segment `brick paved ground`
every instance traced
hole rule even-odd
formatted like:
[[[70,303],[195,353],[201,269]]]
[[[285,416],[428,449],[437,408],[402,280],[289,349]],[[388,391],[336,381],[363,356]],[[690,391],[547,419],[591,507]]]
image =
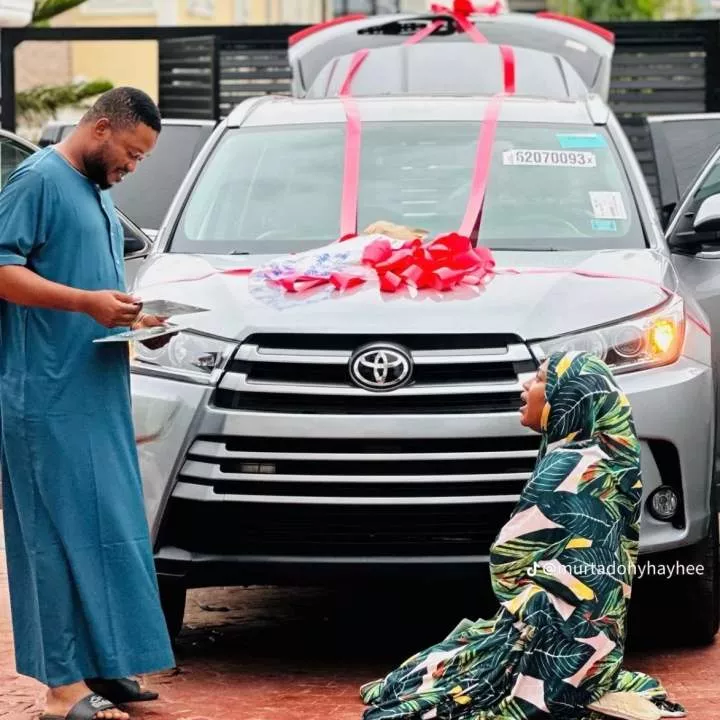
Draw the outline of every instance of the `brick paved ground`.
[[[463,615],[475,608],[475,602],[453,602],[425,593],[425,600],[409,611],[410,591],[378,587],[374,592],[264,589],[196,591],[190,596],[185,629],[178,644],[178,670],[148,679],[161,693],[162,701],[132,710],[132,719],[158,720],[359,720],[362,708],[356,696],[359,684],[387,671],[408,654],[438,639]],[[659,675],[675,696],[686,704],[693,720],[718,720],[720,716],[720,642],[702,650],[630,655],[628,666]],[[14,675],[4,559],[0,576],[0,719],[5,720],[27,720],[38,717],[43,691],[38,684]]]

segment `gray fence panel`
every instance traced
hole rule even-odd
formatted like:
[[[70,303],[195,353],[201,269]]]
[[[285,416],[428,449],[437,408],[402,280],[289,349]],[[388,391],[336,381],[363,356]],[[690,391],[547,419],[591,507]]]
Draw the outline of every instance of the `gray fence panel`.
[[[218,112],[217,83],[216,79],[217,65],[217,39],[213,34],[204,37],[163,39],[159,43],[159,107],[163,117],[193,119],[216,119]]]
[[[624,128],[635,151],[656,204],[660,207],[658,173],[646,117],[653,114],[677,114],[701,112],[715,109],[718,99],[718,63],[720,59],[720,39],[717,22],[671,21],[665,22],[637,22],[603,23],[616,34],[616,47],[613,62],[610,95],[610,104]]]
[[[260,94],[272,94],[289,95],[291,86],[291,73],[287,57],[287,38],[283,37],[276,47],[253,47],[246,43],[222,43],[219,52],[219,117],[226,117],[233,107],[250,97]]]

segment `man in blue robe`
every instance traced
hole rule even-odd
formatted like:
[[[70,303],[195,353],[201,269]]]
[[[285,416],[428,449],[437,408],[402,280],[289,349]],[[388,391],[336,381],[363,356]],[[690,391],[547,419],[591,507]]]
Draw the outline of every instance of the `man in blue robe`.
[[[160,603],[146,518],[131,413],[127,343],[92,343],[108,333],[160,324],[164,319],[140,315],[140,306],[125,290],[122,228],[107,190],[154,148],[161,126],[159,110],[147,95],[132,88],[117,88],[100,97],[66,141],[33,154],[17,168],[0,194],[0,418],[4,519],[17,670],[49,686],[45,718],[125,720],[128,716],[113,703],[154,698],[128,677],[174,667],[174,659]]]

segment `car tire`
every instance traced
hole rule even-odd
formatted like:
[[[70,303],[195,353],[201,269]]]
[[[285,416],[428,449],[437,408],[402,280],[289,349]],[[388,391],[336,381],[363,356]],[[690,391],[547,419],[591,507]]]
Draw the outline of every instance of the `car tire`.
[[[700,543],[677,551],[652,558],[654,565],[703,566],[702,574],[678,576],[671,579],[646,576],[636,578],[630,610],[629,627],[629,646],[640,645],[644,647],[671,646],[702,646],[712,643],[720,625],[720,555],[718,521],[717,512],[713,511],[708,534]]]
[[[182,629],[186,602],[187,591],[185,587],[176,581],[168,580],[160,578],[159,581],[159,589],[160,601],[162,609],[171,641],[174,644]]]

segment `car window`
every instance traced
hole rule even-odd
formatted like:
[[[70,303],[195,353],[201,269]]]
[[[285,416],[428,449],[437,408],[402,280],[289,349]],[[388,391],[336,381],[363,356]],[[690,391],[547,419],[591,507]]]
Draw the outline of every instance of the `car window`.
[[[690,120],[677,119],[660,123],[660,127],[664,135],[673,169],[676,175],[679,197],[683,196],[716,148],[720,145],[720,118],[709,116]]]
[[[123,181],[112,188],[111,193],[116,206],[128,215],[139,227],[155,230],[159,228],[169,207],[191,164],[202,145],[212,131],[211,126],[167,125],[163,127],[153,152],[138,165],[135,172],[125,177]]]
[[[0,188],[4,186],[9,176],[23,160],[33,153],[32,149],[27,148],[10,138],[0,137]]]
[[[215,148],[187,203],[171,243],[171,250],[183,252],[220,252],[277,253],[305,250],[331,242],[338,237],[342,186],[345,130],[343,125],[312,126],[229,130]],[[626,175],[609,136],[597,128],[504,122],[497,129],[479,242],[493,248],[514,248],[527,250],[645,247],[644,235]],[[358,220],[360,230],[378,219],[428,230],[432,234],[457,231],[463,219],[473,178],[479,123],[421,122],[369,123],[363,124]]]
[[[679,207],[678,210],[681,214],[679,215],[675,229],[673,234],[684,233],[692,231],[694,218],[703,200],[709,197],[720,193],[720,160],[718,160],[710,170],[696,190],[688,200],[687,204]]]
[[[720,193],[720,162],[719,160],[710,171],[696,191],[693,196],[693,203],[698,205],[706,198],[716,194]]]

